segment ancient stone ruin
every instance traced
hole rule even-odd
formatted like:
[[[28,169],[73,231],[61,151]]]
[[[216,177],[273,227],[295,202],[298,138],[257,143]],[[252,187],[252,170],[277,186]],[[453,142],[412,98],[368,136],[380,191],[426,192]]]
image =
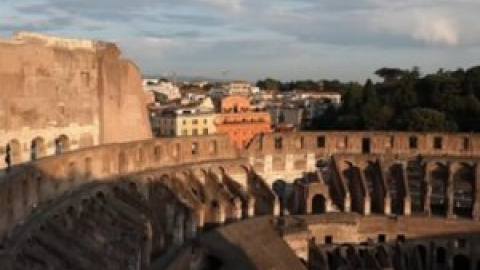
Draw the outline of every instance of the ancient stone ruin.
[[[138,69],[132,64],[119,58],[119,51],[113,44],[61,39],[22,32],[12,41],[0,42],[0,63],[1,99],[0,116],[1,160],[10,159],[10,163],[0,176],[0,269],[89,269],[115,270],[148,269],[379,269],[418,270],[447,269],[460,270],[479,269],[480,193],[480,135],[468,134],[381,132],[318,132],[274,133],[255,137],[245,149],[237,150],[225,135],[216,135],[182,138],[152,139],[142,107]]]
[[[101,144],[147,139],[151,138],[151,134],[141,86],[141,75],[135,64],[122,58],[119,50],[115,44],[85,40],[68,39],[27,32],[20,32],[11,40],[0,42],[0,155],[8,154],[8,160],[0,160],[0,168],[42,157]]]

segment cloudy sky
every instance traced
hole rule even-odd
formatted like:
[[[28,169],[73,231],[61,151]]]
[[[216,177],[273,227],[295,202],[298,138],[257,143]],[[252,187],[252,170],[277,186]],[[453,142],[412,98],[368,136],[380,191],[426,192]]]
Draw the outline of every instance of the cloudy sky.
[[[221,78],[223,70],[228,70],[226,78],[255,80],[269,76],[283,80],[312,78],[319,79],[364,80],[372,76],[377,68],[385,66],[407,68],[418,66],[425,72],[430,72],[442,67],[449,69],[464,68],[480,64],[480,0],[0,0],[0,36],[7,39],[16,30],[30,30],[68,36],[111,41],[118,43],[126,56],[137,62],[145,74],[163,74],[174,73],[188,75],[198,75]]]

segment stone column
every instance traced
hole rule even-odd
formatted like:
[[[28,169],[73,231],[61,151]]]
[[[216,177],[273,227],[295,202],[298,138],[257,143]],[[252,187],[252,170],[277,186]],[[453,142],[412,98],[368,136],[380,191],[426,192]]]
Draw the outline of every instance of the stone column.
[[[454,169],[452,164],[451,163],[448,167],[448,173],[446,190],[447,206],[447,218],[450,218],[454,217],[454,182],[453,175]]]
[[[431,214],[431,197],[432,193],[431,176],[432,170],[431,163],[427,163],[425,167],[423,183],[422,194],[422,200],[423,212],[428,215],[430,216]]]
[[[238,220],[242,219],[242,201],[238,197],[234,199],[233,203],[234,207],[233,214],[231,218],[234,220]]]
[[[281,212],[281,208],[280,201],[278,197],[279,196],[273,195],[275,196],[274,200],[273,211],[273,215],[276,216],[280,216]]]
[[[387,193],[385,197],[384,196],[384,201],[383,205],[384,205],[383,213],[386,215],[390,215],[391,213],[391,207],[392,209],[391,202],[391,198],[389,194]]]
[[[365,195],[363,199],[364,200],[363,203],[363,214],[366,215],[370,215],[371,211],[371,197],[369,195]]]
[[[475,166],[475,175],[474,196],[473,200],[474,198],[473,211],[472,215],[474,219],[474,220],[479,221],[480,219],[480,163],[477,163]]]
[[[344,200],[344,207],[343,212],[351,212],[351,197],[350,192],[346,191],[345,197]]]
[[[196,209],[195,210],[195,214],[196,222],[195,222],[198,228],[200,229],[204,228],[205,222],[205,206],[201,206]]]
[[[143,244],[141,252],[141,269],[145,269],[149,267],[150,265],[150,261],[152,250],[152,240],[153,236],[152,227],[150,221],[145,222],[145,236],[143,240]]]
[[[403,215],[407,216],[411,215],[411,197],[408,195],[407,194],[404,198],[404,204]]]
[[[325,198],[325,212],[332,212],[333,210],[332,200],[329,198]]]
[[[255,215],[255,199],[254,197],[250,197],[248,198],[247,207],[247,218],[254,217]]]

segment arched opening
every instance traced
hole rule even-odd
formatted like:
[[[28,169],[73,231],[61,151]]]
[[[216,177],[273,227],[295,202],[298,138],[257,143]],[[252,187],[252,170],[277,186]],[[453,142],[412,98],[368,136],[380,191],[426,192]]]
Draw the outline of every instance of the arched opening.
[[[467,256],[463,255],[455,255],[453,259],[453,270],[470,270],[470,260]]]
[[[397,163],[392,166],[386,175],[386,181],[389,193],[391,200],[391,212],[394,214],[403,214],[404,207],[404,203],[403,199],[405,195],[405,190],[402,185],[403,171],[402,165]]]
[[[46,151],[45,140],[41,137],[37,137],[31,141],[31,147],[30,151],[31,155],[31,160],[35,160],[42,157],[46,155]]]
[[[446,249],[443,247],[437,247],[436,252],[436,262],[437,266],[444,266],[446,263]]]
[[[447,190],[447,185],[448,171],[446,167],[439,164],[433,171],[429,172],[431,175],[431,189],[430,208],[432,215],[440,215],[445,216],[447,212],[447,198],[446,194]]]
[[[381,246],[377,248],[376,252],[375,257],[380,266],[384,269],[390,267],[390,260],[389,256],[387,252],[383,246]]]
[[[408,188],[410,193],[411,201],[411,211],[414,213],[423,213],[424,209],[423,208],[423,204],[422,193],[425,187],[423,179],[425,175],[424,166],[421,158],[416,158],[408,161],[407,167],[407,171],[406,171],[408,179]]]
[[[362,141],[362,153],[365,154],[369,154],[371,151],[371,143],[370,138],[363,138]]]
[[[427,269],[427,249],[426,247],[422,245],[418,245],[417,247],[419,258],[420,256],[420,260],[422,268],[423,269]]]
[[[318,194],[314,196],[312,200],[312,214],[321,214],[326,212],[326,200],[324,196],[320,194]]]
[[[57,154],[57,155],[65,152],[69,150],[70,150],[70,141],[67,135],[60,135],[59,137],[55,139],[55,154]]]
[[[465,164],[458,169],[453,175],[454,187],[454,214],[460,217],[471,218],[472,216],[474,197],[474,189],[475,177],[473,168]]]
[[[12,165],[17,164],[21,162],[21,146],[18,140],[14,139],[7,144],[6,149],[6,153],[5,162],[8,168]]]
[[[286,205],[286,193],[287,185],[285,181],[281,179],[277,179],[272,185],[272,189],[279,199],[281,213],[282,215]]]

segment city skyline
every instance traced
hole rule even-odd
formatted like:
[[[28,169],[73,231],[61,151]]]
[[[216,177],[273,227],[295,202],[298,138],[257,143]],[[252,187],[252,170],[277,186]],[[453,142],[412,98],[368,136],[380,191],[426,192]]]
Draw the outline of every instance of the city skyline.
[[[143,74],[163,74],[175,72],[182,75],[222,78],[222,71],[229,70],[226,78],[255,80],[270,77],[286,80],[295,79],[334,79],[363,81],[368,78],[375,78],[374,71],[383,66],[406,68],[418,66],[426,73],[442,68],[448,69],[465,68],[478,64],[478,54],[480,50],[480,27],[476,22],[476,14],[480,9],[480,4],[472,0],[446,1],[392,1],[376,0],[344,1],[284,0],[272,2],[247,0],[199,0],[153,1],[149,0],[131,1],[122,0],[94,1],[34,0],[17,1],[7,0],[0,3],[0,16],[5,19],[0,22],[0,37],[8,39],[12,32],[22,30],[35,31],[57,35],[110,41],[120,44],[127,58],[131,58],[140,66]]]

